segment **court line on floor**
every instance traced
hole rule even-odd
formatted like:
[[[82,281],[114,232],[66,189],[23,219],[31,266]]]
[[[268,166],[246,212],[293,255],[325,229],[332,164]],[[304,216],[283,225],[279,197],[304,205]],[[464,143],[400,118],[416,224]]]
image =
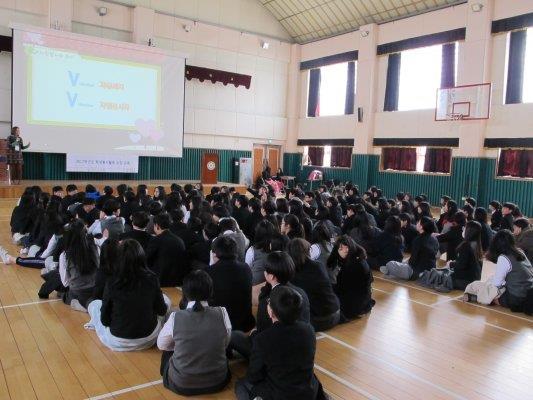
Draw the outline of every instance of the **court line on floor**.
[[[433,306],[441,305],[446,303],[454,301],[462,298],[464,296],[462,295],[459,296],[451,298],[449,298],[439,301],[436,302],[431,304]]]
[[[419,376],[399,366],[380,357],[360,349],[349,344],[326,333],[323,333],[324,337],[325,337],[359,354],[361,354],[378,361],[390,367],[396,371],[408,376],[413,379],[419,382],[423,383],[432,387],[456,399],[467,400],[466,398],[433,382]]]
[[[0,306],[0,309],[5,309],[19,307],[28,306],[32,305],[49,303],[54,302],[60,301],[63,299],[51,299],[49,300],[43,300],[25,303],[16,304],[3,306]]]
[[[436,295],[444,296],[438,292],[434,292],[421,287],[419,287],[405,283],[395,279],[385,278],[378,276],[374,276],[374,278],[379,279],[383,281],[393,283],[402,286],[425,292]],[[468,304],[480,308],[482,308],[488,311],[498,313],[503,315],[533,323],[533,320],[525,317],[504,312],[494,308],[490,308],[474,303],[468,302],[464,304]],[[459,301],[458,298],[463,297],[461,296],[457,298],[450,298],[456,301]],[[436,304],[442,302],[437,302]],[[377,290],[379,289],[373,288]]]
[[[441,308],[435,307],[432,305],[428,304],[412,299],[406,298],[406,300],[420,305],[445,312],[454,315],[459,316],[472,321],[476,322],[480,322],[486,325],[509,333],[516,334],[520,334],[520,332],[501,327],[497,325],[484,321],[480,321],[473,318],[473,317],[448,310]],[[394,293],[373,287],[373,290],[387,294],[394,295]],[[525,336],[529,338],[533,338],[530,334]]]
[[[379,400],[379,398],[366,391],[363,389],[340,377],[328,370],[315,363],[314,365],[315,369],[319,371],[325,375],[342,384],[355,392],[360,394],[370,400]]]
[[[130,387],[115,391],[100,395],[88,398],[87,400],[101,400],[111,398],[115,396],[131,392],[152,386],[154,386],[163,383],[162,379]]]

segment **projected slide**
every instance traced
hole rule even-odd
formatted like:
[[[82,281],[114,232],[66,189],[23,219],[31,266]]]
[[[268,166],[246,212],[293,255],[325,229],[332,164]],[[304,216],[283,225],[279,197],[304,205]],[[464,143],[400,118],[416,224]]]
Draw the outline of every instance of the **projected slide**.
[[[73,126],[99,126],[113,128],[135,129],[137,121],[145,120],[154,122],[158,127],[160,123],[159,105],[160,97],[160,67],[87,56],[33,45],[26,44],[25,49],[28,59],[31,76],[28,96],[31,100],[29,110],[29,122],[37,124],[42,123]]]
[[[38,28],[14,29],[13,106],[13,124],[20,127],[24,139],[32,143],[31,151],[73,153],[135,153],[141,155],[182,156],[183,139],[184,78],[185,59],[160,49]]]

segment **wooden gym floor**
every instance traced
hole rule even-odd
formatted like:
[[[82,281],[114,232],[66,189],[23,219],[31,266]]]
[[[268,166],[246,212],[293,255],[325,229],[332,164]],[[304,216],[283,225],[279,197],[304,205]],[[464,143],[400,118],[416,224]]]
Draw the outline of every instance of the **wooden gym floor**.
[[[503,309],[462,303],[458,298],[462,293],[438,294],[412,284],[385,280],[379,273],[375,275],[374,294],[377,303],[370,316],[317,335],[316,373],[333,399],[516,399],[520,400],[533,399],[533,318]],[[140,352],[120,353],[112,352],[100,344],[94,332],[84,330],[83,325],[88,319],[87,315],[70,309],[54,297],[40,302],[36,294],[42,282],[38,270],[0,265],[0,399],[180,399],[162,386],[159,374],[160,353],[155,349]],[[10,243],[9,217],[16,200],[0,199],[0,242],[14,254],[18,249]],[[223,392],[215,395],[196,397],[204,399],[233,399],[233,383]],[[245,363],[232,361],[231,368],[235,379],[245,375]],[[176,305],[180,296],[178,289],[164,289]],[[492,267],[487,265],[483,275]]]

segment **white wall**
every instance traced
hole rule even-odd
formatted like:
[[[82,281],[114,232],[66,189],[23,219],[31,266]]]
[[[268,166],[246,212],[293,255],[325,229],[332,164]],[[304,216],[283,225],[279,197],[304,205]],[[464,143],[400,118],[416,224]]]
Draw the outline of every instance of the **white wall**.
[[[177,50],[188,54],[188,64],[252,75],[252,82],[250,89],[206,82],[186,81],[185,147],[194,147],[251,150],[254,143],[284,144],[287,137],[287,125],[286,102],[288,83],[289,64],[291,60],[291,44],[270,36],[288,37],[281,25],[255,0],[122,1],[125,5],[96,0],[0,0],[0,33],[11,35],[8,25],[13,21],[43,26],[54,25],[57,20],[66,31],[70,27],[73,32],[123,41],[136,41],[144,44],[150,36],[158,47]],[[7,135],[10,125],[11,55],[4,53],[0,55],[0,120],[0,135]],[[232,23],[243,29],[267,32],[268,36],[262,36],[220,26]],[[209,22],[204,23],[172,16],[166,13],[183,15]],[[101,18],[96,11],[99,6],[107,6],[108,14]],[[244,14],[249,16],[246,23],[236,21]],[[270,44],[268,51],[261,48],[263,40]],[[190,33],[184,30],[184,25],[192,26]],[[138,5],[137,10],[131,5]]]

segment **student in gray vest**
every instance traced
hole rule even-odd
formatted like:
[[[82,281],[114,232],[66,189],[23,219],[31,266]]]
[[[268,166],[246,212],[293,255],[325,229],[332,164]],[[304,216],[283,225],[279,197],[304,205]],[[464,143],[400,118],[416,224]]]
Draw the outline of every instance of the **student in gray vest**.
[[[505,229],[497,232],[490,245],[487,255],[487,259],[492,262],[496,263],[495,273],[492,279],[492,284],[497,287],[505,287],[505,292],[498,298],[494,300],[494,303],[510,308],[520,308],[523,304],[526,298],[528,290],[533,289],[533,268],[530,262],[522,250],[516,247],[515,239],[511,231]]]
[[[124,218],[120,217],[120,203],[114,199],[110,199],[105,202],[100,215],[100,219],[95,221],[89,228],[88,232],[94,236],[102,234],[106,231],[108,232],[108,237],[118,239],[121,234],[124,233],[125,222]]]
[[[226,348],[229,343],[232,327],[225,307],[210,307],[207,302],[213,291],[213,283],[210,277],[205,271],[195,270],[185,277],[182,288],[184,297],[182,304],[186,308],[172,313],[161,331],[157,340],[158,348],[163,351],[160,371],[163,378],[163,383],[166,388],[180,395],[188,396],[209,394],[221,391],[231,381],[231,376],[226,355]]]
[[[325,221],[319,221],[315,226],[312,233],[311,240],[312,244],[310,248],[310,253],[309,255],[312,260],[320,262],[325,268],[330,255],[333,248],[333,244],[331,241],[333,235],[332,234]]]
[[[254,241],[254,245],[249,248],[248,249],[245,256],[245,261],[252,270],[252,285],[254,286],[265,282],[264,272],[265,270],[265,263],[266,257],[271,250],[271,240],[276,233],[274,225],[270,221],[262,220],[257,226],[255,230]]]
[[[245,262],[245,254],[250,242],[239,228],[235,219],[231,217],[220,218],[219,222],[220,236],[228,236],[235,240],[237,244],[237,260],[241,262]]]

